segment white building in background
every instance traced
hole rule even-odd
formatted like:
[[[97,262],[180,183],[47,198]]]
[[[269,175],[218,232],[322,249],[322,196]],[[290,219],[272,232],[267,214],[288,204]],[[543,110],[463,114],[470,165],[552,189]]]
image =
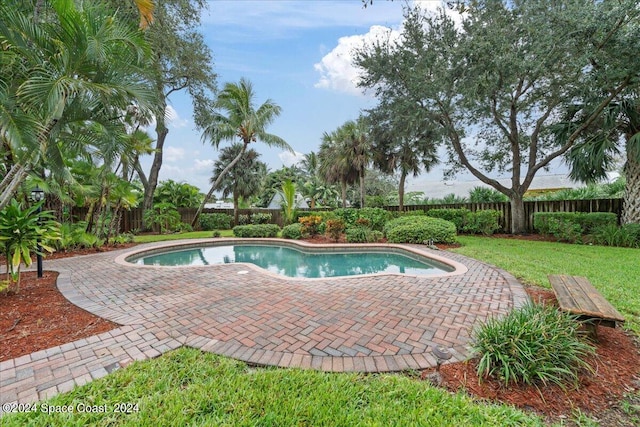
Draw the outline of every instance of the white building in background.
[[[436,181],[423,179],[417,178],[407,179],[407,184],[404,192],[423,192],[425,197],[431,199],[438,199],[443,197],[452,193],[460,197],[469,197],[469,191],[476,187],[482,187],[493,188],[478,180],[469,180],[459,181],[455,180],[449,181]],[[554,175],[541,175],[534,177],[529,190],[577,188],[585,186],[585,184],[574,182],[565,175],[560,174]],[[507,187],[511,187],[511,181],[508,177],[504,179],[498,179],[499,182]]]
[[[233,209],[233,203],[229,202],[225,202],[220,200],[213,203],[209,203],[205,204],[204,208],[207,209]]]
[[[278,192],[276,192],[269,203],[266,209],[280,209],[283,203],[282,194]],[[296,192],[295,197],[295,208],[309,208],[309,204],[300,193]]]

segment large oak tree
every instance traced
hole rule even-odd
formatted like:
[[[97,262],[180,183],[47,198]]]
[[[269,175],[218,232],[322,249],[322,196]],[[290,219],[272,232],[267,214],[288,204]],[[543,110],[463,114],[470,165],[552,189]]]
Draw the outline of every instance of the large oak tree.
[[[441,142],[448,148],[451,170],[465,168],[477,178],[509,197],[512,209],[511,230],[517,234],[525,231],[524,195],[536,174],[566,153],[612,101],[638,85],[640,40],[637,33],[638,9],[636,2],[629,0],[612,1],[554,0],[526,1],[481,0],[468,3],[457,24],[445,11],[430,15],[418,7],[406,9],[406,19],[400,40],[381,40],[359,51],[355,63],[364,70],[362,86],[374,89],[378,97],[404,103],[425,121],[437,127]],[[589,109],[582,112],[584,119],[565,139],[558,139],[551,129],[562,119],[568,104]],[[506,173],[511,177],[509,185],[504,185],[494,178],[496,173]],[[588,98],[592,101],[594,92],[600,94],[596,102],[582,103],[576,101]]]

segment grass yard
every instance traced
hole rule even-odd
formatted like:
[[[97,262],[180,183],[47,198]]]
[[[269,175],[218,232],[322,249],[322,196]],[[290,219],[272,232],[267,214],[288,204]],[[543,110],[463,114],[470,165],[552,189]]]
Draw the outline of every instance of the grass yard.
[[[617,308],[626,319],[625,327],[640,334],[640,268],[640,249],[582,245],[499,238],[460,236],[459,240],[464,246],[453,251],[499,267],[511,273],[524,283],[550,288],[547,274],[564,274],[587,277],[603,296]]]
[[[213,237],[213,231],[193,231],[195,232],[190,232],[167,234],[150,234],[138,235],[134,237],[134,243],[149,243],[161,241],[203,238],[209,238]],[[233,237],[233,230],[220,230],[221,237]]]
[[[107,413],[44,414],[33,412],[2,417],[3,426],[49,426],[90,425],[172,426],[187,425],[243,426],[542,426],[541,419],[508,406],[477,403],[462,394],[451,394],[405,376],[395,375],[334,374],[307,370],[267,368],[254,370],[241,362],[191,349],[182,348],[153,360],[135,363],[120,371],[47,401],[48,406],[106,405]],[[137,410],[129,414],[113,413],[113,408],[120,403],[138,404]]]

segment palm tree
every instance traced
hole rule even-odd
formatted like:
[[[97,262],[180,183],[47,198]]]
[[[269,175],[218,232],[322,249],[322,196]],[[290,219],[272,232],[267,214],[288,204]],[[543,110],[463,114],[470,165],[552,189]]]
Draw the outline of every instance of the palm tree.
[[[281,108],[271,100],[268,99],[256,109],[254,105],[254,94],[252,84],[247,80],[242,78],[239,83],[226,83],[223,89],[218,96],[215,105],[217,109],[223,111],[214,113],[211,118],[212,122],[205,128],[202,136],[203,140],[209,140],[216,149],[222,141],[233,141],[239,138],[242,148],[235,158],[221,171],[196,213],[192,222],[194,227],[206,203],[210,198],[222,179],[240,159],[251,142],[261,141],[270,146],[280,147],[292,151],[291,147],[280,137],[267,132],[266,128],[281,114]]]
[[[369,164],[371,159],[370,150],[370,142],[365,122],[363,118],[357,119],[359,120],[346,122],[338,131],[342,136],[342,141],[345,159],[346,162],[357,172],[360,192],[360,207],[364,207],[365,203],[365,190],[364,181],[366,169]]]
[[[347,150],[344,149],[344,143],[343,135],[337,129],[329,133],[324,132],[318,155],[319,161],[319,171],[322,177],[330,184],[339,183],[341,189],[342,207],[346,207],[347,203],[347,186],[356,182],[359,177],[359,171],[355,169],[349,160]]]
[[[370,126],[370,131],[372,142],[373,162],[378,169],[385,173],[391,174],[399,172],[400,178],[398,189],[399,211],[403,211],[406,177],[411,173],[414,177],[420,174],[422,170],[429,172],[433,166],[438,163],[437,150],[435,139],[429,130],[421,130],[421,126],[408,123],[405,115],[393,111],[383,104],[375,110],[370,111],[367,120]]]
[[[637,91],[629,96],[611,104],[604,112],[598,121],[591,127],[582,140],[578,143],[568,152],[567,160],[571,167],[570,175],[572,179],[590,183],[606,178],[606,174],[615,163],[617,158],[622,154],[625,160],[623,171],[626,181],[621,222],[625,224],[632,223],[640,223],[640,92]],[[582,118],[562,123],[556,127],[558,137],[562,141],[568,131],[581,122]],[[623,149],[619,147],[622,140]]]
[[[0,90],[0,138],[10,155],[5,166],[6,174],[0,182],[0,208],[6,205],[20,184],[31,171],[41,167],[45,158],[49,168],[57,168],[63,174],[65,150],[70,144],[89,146],[97,143],[107,133],[121,130],[120,112],[135,102],[139,107],[145,109],[150,107],[153,93],[146,80],[148,51],[142,33],[103,8],[100,4],[86,3],[79,9],[73,1],[53,0],[37,7],[47,7],[46,20],[33,20],[34,6],[17,0],[5,0],[0,5]],[[62,139],[66,140],[64,144],[56,143]]]
[[[243,144],[236,143],[221,150],[219,159],[214,165],[213,175],[211,182],[219,182],[214,190],[222,190],[222,197],[233,196],[234,214],[234,220],[237,225],[238,221],[238,210],[240,198],[246,199],[255,195],[259,192],[267,170],[267,165],[263,162],[259,161],[260,154],[253,149],[245,150],[241,157],[226,174],[222,175],[226,168],[238,155],[243,149]],[[218,180],[219,175],[222,179]]]

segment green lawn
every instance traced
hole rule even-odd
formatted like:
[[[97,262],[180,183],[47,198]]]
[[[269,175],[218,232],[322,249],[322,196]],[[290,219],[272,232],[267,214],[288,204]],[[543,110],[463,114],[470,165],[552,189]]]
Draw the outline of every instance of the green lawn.
[[[295,369],[250,369],[244,363],[192,349],[183,348],[153,360],[135,363],[125,369],[47,401],[48,406],[97,405],[107,410],[107,414],[47,414],[33,412],[2,417],[3,426],[61,426],[78,425],[183,426],[187,425],[218,426],[496,426],[542,426],[538,418],[507,406],[477,403],[460,393],[452,394],[402,375],[335,374]],[[119,403],[137,404],[138,413],[116,414],[111,411]]]
[[[587,277],[591,282],[626,318],[625,327],[632,330],[636,333],[640,333],[640,249],[595,246],[507,239],[462,236],[458,239],[464,246],[453,251],[481,260],[504,269],[525,283],[551,288],[546,275],[551,274],[566,274]]]
[[[167,234],[155,234],[139,235],[134,237],[134,242],[139,243],[146,243],[162,241],[173,240],[187,239],[204,238],[209,238],[213,237],[213,231],[193,231],[195,232],[190,232]],[[233,230],[220,230],[221,237],[233,237]]]

